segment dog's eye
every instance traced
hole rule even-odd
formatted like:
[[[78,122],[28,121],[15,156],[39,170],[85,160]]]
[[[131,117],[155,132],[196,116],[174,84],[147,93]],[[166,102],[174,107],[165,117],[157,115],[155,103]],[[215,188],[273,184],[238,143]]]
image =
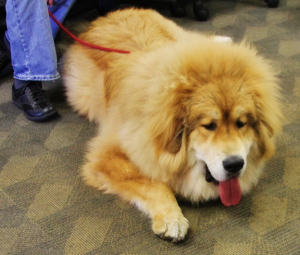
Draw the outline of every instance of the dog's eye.
[[[211,123],[205,125],[201,125],[206,129],[212,131],[214,131],[217,127],[216,123],[215,122],[211,122]]]
[[[236,124],[237,128],[239,129],[245,126],[247,124],[239,120],[237,120],[235,124]]]

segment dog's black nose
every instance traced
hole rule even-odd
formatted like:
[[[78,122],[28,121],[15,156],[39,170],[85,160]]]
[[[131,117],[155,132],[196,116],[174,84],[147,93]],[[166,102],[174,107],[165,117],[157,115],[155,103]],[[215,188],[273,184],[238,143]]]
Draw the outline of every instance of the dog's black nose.
[[[234,174],[238,172],[242,169],[244,165],[244,161],[241,157],[237,156],[231,156],[229,157],[223,161],[223,165],[226,171],[228,171],[230,173]]]

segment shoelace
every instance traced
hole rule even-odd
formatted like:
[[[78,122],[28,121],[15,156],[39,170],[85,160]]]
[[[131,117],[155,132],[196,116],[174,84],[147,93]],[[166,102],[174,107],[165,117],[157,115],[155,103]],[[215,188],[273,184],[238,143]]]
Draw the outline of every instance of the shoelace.
[[[26,94],[31,104],[38,104],[43,102],[47,102],[47,100],[44,95],[44,91],[38,83],[33,83],[35,84],[30,83],[30,84],[26,86],[25,91]]]

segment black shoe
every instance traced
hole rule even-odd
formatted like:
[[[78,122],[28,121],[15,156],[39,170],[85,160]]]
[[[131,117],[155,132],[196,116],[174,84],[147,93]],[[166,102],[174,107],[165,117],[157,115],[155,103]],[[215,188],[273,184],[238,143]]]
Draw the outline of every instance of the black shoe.
[[[46,98],[42,89],[42,83],[39,81],[30,81],[24,88],[16,90],[13,84],[12,89],[12,98],[13,102],[17,107],[23,111],[27,119],[34,121],[43,121],[55,116],[58,112],[52,105],[47,98]]]
[[[9,49],[7,47],[4,41],[4,33],[1,33],[0,36],[0,79],[8,74],[13,72],[13,70],[11,62],[11,53]]]

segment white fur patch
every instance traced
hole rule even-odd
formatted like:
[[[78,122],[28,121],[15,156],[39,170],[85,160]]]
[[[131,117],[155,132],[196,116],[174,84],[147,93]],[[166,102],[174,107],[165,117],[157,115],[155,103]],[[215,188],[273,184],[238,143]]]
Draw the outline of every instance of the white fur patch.
[[[252,143],[248,141],[240,141],[242,140],[234,142],[234,150],[230,150],[229,152],[225,153],[222,149],[217,146],[209,145],[205,144],[197,145],[195,146],[196,154],[197,159],[205,162],[210,172],[214,178],[218,181],[224,181],[228,179],[227,171],[224,169],[223,162],[227,158],[231,156],[237,156],[241,157],[244,161],[244,165],[240,172],[240,176],[242,176],[247,166],[247,157]]]
[[[233,42],[232,38],[224,36],[216,36],[214,37],[215,41],[220,42],[228,43],[232,43]]]
[[[179,188],[179,193],[183,195],[184,197],[189,199],[194,202],[203,201],[204,201],[217,198],[219,194],[218,191],[218,187],[211,183],[208,183],[205,179],[206,168],[205,165],[204,161],[199,160],[196,163],[190,170],[189,173],[184,179],[181,183],[181,185]]]

